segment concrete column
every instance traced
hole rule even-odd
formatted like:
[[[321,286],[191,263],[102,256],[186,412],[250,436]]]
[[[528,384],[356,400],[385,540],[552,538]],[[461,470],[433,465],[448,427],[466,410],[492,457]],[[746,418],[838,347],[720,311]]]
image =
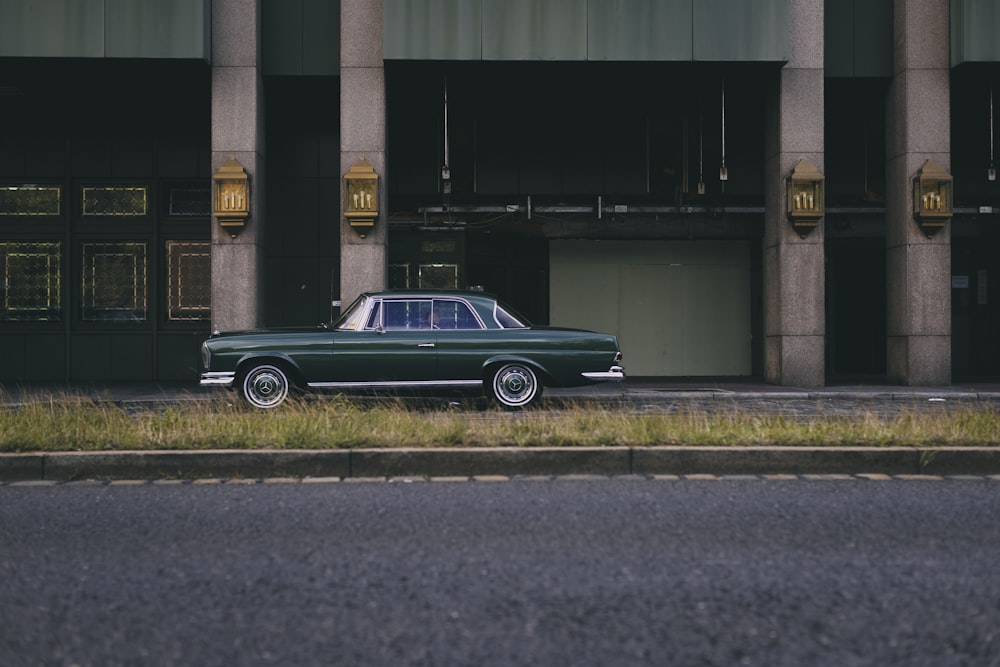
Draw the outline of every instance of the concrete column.
[[[927,159],[932,159],[950,172],[949,4],[938,0],[894,0],[894,72],[887,103],[887,205],[886,216],[887,262],[887,361],[889,380],[905,385],[945,385],[951,383],[951,306],[950,273],[951,261],[950,224],[929,239],[913,219],[912,184],[914,176]]]
[[[250,215],[245,226],[234,238],[212,218],[212,327],[221,330],[252,328],[262,325],[263,303],[262,253],[264,216],[264,174],[263,89],[260,71],[260,0],[212,0],[212,74],[212,135],[211,142],[213,173],[233,156],[240,162],[250,176]]]
[[[340,277],[340,297],[345,307],[363,291],[383,289],[386,285],[387,201],[385,84],[382,41],[383,0],[341,0],[340,113],[341,173],[345,173],[360,157],[364,157],[380,177],[380,214],[373,229],[363,238],[345,221],[343,206],[343,179],[340,185],[341,272]]]
[[[824,169],[824,64],[823,0],[788,0],[789,60],[777,75],[769,95],[766,134],[766,203],[764,253],[765,299],[765,377],[768,382],[786,386],[815,387],[825,384],[824,225],[823,221],[802,239],[786,217],[785,181],[800,159],[809,159],[822,173]]]

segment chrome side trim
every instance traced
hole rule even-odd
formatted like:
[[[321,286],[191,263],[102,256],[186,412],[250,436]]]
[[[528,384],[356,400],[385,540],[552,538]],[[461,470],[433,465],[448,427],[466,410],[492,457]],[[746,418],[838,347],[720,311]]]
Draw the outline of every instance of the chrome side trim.
[[[214,386],[231,387],[235,380],[235,372],[206,372],[201,375],[200,380],[200,386]]]
[[[620,366],[612,366],[609,371],[601,372],[586,372],[581,374],[589,380],[600,381],[609,381],[616,380],[620,381],[625,379],[624,367]]]
[[[309,388],[326,389],[352,389],[375,388],[412,388],[435,387],[474,386],[482,385],[482,380],[431,380],[427,381],[369,381],[347,382],[320,382],[308,383]]]

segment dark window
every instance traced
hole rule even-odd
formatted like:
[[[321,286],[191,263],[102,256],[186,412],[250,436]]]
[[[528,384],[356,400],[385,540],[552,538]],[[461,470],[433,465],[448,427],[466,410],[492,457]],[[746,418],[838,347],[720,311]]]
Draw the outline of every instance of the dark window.
[[[61,319],[61,242],[5,242],[0,244],[0,266],[2,270],[2,282],[0,286],[0,321],[57,321]]]
[[[384,302],[384,324],[386,329],[429,329],[433,326],[431,320],[432,304],[431,300],[401,300]]]
[[[482,329],[481,325],[466,303],[458,301],[442,300],[434,300],[434,328],[445,329]]]

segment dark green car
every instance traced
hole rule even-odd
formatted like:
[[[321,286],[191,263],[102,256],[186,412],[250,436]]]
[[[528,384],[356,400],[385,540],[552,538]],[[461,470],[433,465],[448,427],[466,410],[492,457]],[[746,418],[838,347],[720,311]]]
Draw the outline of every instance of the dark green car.
[[[617,337],[578,329],[534,326],[491,296],[477,292],[416,290],[375,292],[361,295],[332,326],[307,328],[216,333],[203,344],[201,386],[235,387],[255,408],[273,408],[282,403],[292,389],[345,391],[370,390],[423,390],[436,391],[460,389],[483,391],[504,408],[517,409],[529,405],[541,396],[543,386],[568,387],[603,381],[625,379]]]

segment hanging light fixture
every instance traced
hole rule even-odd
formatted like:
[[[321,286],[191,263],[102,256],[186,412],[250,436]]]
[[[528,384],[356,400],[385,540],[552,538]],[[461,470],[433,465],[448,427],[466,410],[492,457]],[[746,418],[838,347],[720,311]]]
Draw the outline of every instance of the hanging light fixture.
[[[725,161],[725,142],[726,120],[725,84],[724,76],[722,80],[721,103],[721,159],[720,174],[719,179],[723,182],[722,187],[724,192],[724,182],[728,180],[728,172]]]
[[[989,127],[989,141],[990,159],[987,171],[987,177],[989,181],[996,181],[996,171],[994,159],[994,115],[993,92],[993,84],[991,79],[989,90],[989,117],[988,121]]]
[[[443,106],[444,128],[444,159],[441,172],[442,190],[443,194],[450,194],[452,186],[450,176],[449,133],[448,102],[448,92],[447,77],[445,77],[444,84],[444,97]]]
[[[703,155],[704,111],[700,100],[699,105],[699,146],[698,150],[699,154],[699,174],[697,188],[697,193],[700,195],[704,195],[706,191],[703,174],[703,165],[704,159]]]

